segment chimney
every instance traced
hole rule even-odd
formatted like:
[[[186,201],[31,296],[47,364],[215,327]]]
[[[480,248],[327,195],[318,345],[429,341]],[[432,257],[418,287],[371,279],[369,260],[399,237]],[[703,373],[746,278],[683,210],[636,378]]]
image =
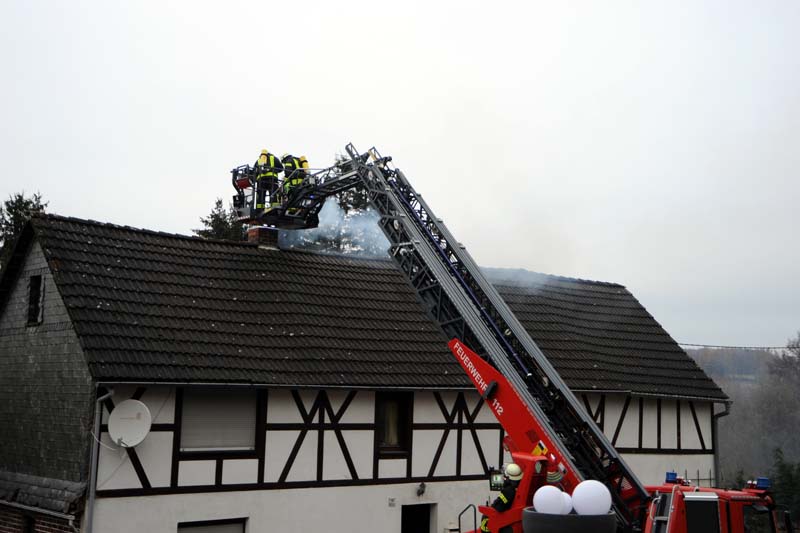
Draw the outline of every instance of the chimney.
[[[251,243],[257,243],[260,248],[278,249],[278,236],[279,232],[277,228],[260,226],[258,227],[252,227],[247,230],[247,240]]]

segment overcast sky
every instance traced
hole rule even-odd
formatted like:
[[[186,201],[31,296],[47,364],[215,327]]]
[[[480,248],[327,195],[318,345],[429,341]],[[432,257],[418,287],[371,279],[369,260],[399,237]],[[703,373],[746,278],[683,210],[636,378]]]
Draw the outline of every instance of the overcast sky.
[[[229,168],[254,161],[260,149],[307,154],[312,166],[327,166],[350,140],[362,151],[373,145],[394,160],[480,264],[623,283],[680,343],[782,345],[800,329],[800,247],[798,241],[800,182],[800,3],[795,1],[543,2],[244,2],[0,1],[1,198],[22,190],[42,192],[51,212],[188,235],[217,197],[231,197]]]

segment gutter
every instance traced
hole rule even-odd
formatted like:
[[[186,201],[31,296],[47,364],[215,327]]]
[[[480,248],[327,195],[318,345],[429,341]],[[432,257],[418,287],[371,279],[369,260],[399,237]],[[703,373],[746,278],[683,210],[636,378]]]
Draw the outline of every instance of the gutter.
[[[0,505],[6,506],[19,509],[25,511],[38,514],[56,517],[68,521],[70,528],[77,533],[79,531],[74,525],[75,515],[63,513],[17,503],[0,500]]]
[[[706,401],[714,403],[730,403],[731,399],[717,397],[695,396],[675,394],[657,393],[635,392],[629,389],[571,389],[573,394],[582,393],[627,394],[633,397],[640,397],[662,399],[670,399],[693,400]]]
[[[112,388],[107,393],[97,398],[95,405],[95,413],[93,429],[93,435],[92,450],[90,458],[91,469],[89,485],[89,492],[86,513],[85,533],[92,533],[94,507],[96,495],[97,474],[99,458],[99,430],[101,421],[102,407],[102,402],[106,399],[110,398],[114,392]],[[96,384],[96,391],[99,390],[99,384]]]
[[[724,411],[712,414],[712,445],[714,452],[714,485],[719,488],[720,484],[720,474],[719,469],[720,467],[718,439],[718,420],[721,418],[730,414],[730,409],[732,402],[730,400],[724,403]]]
[[[293,389],[333,389],[374,391],[375,390],[390,390],[413,391],[421,390],[428,391],[463,391],[476,390],[473,385],[444,387],[430,386],[392,386],[372,385],[368,386],[362,385],[312,385],[253,383],[184,381],[119,381],[105,382],[101,381],[96,384],[103,387],[131,385],[142,386],[192,386],[215,387],[258,388]]]

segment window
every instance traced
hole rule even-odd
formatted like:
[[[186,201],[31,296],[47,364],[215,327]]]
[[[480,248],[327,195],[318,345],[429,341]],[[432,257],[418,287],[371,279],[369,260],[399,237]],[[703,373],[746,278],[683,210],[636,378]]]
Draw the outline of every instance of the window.
[[[181,451],[195,452],[210,451],[246,451],[255,449],[256,421],[256,394],[253,390],[185,389],[183,393],[180,444]]]
[[[686,514],[687,533],[719,533],[720,529],[719,508],[719,503],[718,498],[715,494],[695,492],[693,493],[688,493],[684,495]]]
[[[189,522],[179,523],[177,529],[178,533],[244,533],[246,520],[247,519],[241,518],[233,519],[219,520],[196,522]]]
[[[28,314],[27,325],[35,325],[41,323],[42,319],[43,283],[42,285],[42,275],[34,275],[29,278],[28,305]]]
[[[376,394],[376,430],[379,455],[386,458],[397,457],[406,457],[410,451],[413,393],[380,392]]]

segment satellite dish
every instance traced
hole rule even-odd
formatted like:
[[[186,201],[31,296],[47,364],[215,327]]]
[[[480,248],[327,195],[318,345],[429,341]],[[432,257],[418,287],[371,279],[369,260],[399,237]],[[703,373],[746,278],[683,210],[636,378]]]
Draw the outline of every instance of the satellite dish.
[[[151,415],[149,410],[145,404],[140,401],[132,399],[128,399],[118,404],[110,414],[108,422],[108,432],[113,442],[118,445],[124,447],[134,447],[142,442],[150,431],[151,423]]]

